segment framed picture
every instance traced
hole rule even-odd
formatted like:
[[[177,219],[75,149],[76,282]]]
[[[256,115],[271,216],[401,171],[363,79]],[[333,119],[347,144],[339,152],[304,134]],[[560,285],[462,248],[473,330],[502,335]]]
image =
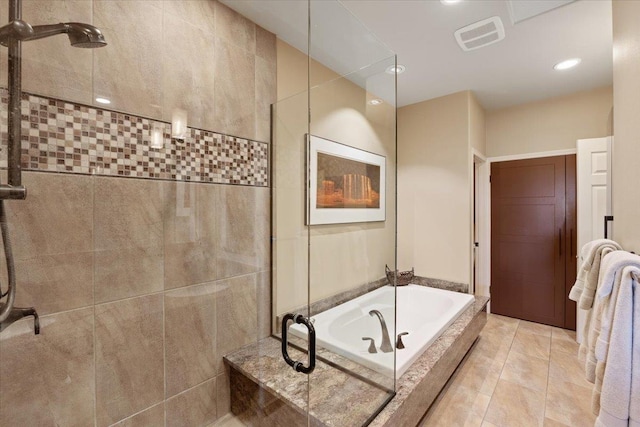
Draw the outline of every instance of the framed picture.
[[[386,157],[311,135],[308,138],[310,182],[310,200],[309,225],[382,221],[385,220]]]

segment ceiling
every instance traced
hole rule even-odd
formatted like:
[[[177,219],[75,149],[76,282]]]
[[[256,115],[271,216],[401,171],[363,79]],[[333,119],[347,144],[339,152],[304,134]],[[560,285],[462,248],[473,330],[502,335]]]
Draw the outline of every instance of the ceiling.
[[[550,0],[465,0],[459,3],[447,5],[437,0],[341,0],[351,14],[345,12],[338,3],[325,1],[312,2],[312,37],[311,56],[342,74],[358,70],[362,65],[377,62],[395,52],[399,63],[406,66],[406,71],[398,76],[397,89],[398,107],[464,90],[473,90],[485,109],[492,110],[612,84],[612,21],[610,0],[582,0],[573,2]],[[226,4],[299,49],[306,52],[307,38],[307,4],[305,0],[221,0]],[[457,29],[492,16],[499,16],[503,22],[506,35],[504,40],[480,49],[464,52],[456,43],[454,33]],[[583,60],[577,68],[556,72],[552,66],[562,60],[579,56]],[[363,25],[374,33],[376,38],[364,30]],[[539,12],[553,7],[557,7],[544,13]]]

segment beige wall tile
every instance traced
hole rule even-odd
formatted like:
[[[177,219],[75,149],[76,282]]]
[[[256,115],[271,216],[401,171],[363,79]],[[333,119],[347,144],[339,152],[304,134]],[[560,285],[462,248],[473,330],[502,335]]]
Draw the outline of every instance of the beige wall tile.
[[[148,180],[97,177],[95,183],[95,247],[96,251],[95,262],[96,302],[100,303],[162,290],[164,286],[164,233],[163,226],[165,205],[164,200],[165,187],[168,183]]]
[[[22,44],[23,90],[26,91],[89,104],[92,103],[92,71],[93,49],[72,48],[65,34],[53,37]],[[65,0],[61,1],[41,0],[32,0],[23,2],[23,20],[33,25],[48,24],[63,22],[92,22],[92,7],[91,2],[80,0]],[[7,50],[3,49],[1,57],[5,58]]]
[[[215,59],[215,117],[214,126],[217,131],[231,135],[251,139],[255,138],[255,56],[251,53],[233,46],[229,41],[217,37],[215,43],[216,48]]]
[[[224,369],[222,357],[232,351],[250,343],[257,341],[256,275],[245,275],[220,282],[217,298],[217,335],[218,373]]]
[[[271,335],[272,294],[271,285],[271,271],[257,273],[257,302],[258,324],[258,339],[262,339]]]
[[[165,240],[165,288],[169,289],[213,281],[217,279],[216,257],[217,237],[217,217],[219,209],[217,203],[219,199],[219,186],[207,184],[196,184],[181,182],[167,184],[167,202],[164,228]]]
[[[135,413],[162,401],[164,397],[164,368],[162,323],[163,319],[163,295],[152,295],[96,306],[95,310],[96,320],[96,386],[97,426],[104,426],[117,422]]]
[[[59,425],[83,427],[94,424],[94,388],[93,308],[62,313],[41,318],[41,335],[33,335],[33,319],[29,318],[15,323],[0,335],[0,351],[2,363],[0,363],[0,425],[29,426]]]
[[[37,256],[67,253],[88,252],[93,249],[93,215],[92,211],[93,195],[93,179],[89,177],[30,172],[24,172],[23,177],[23,185],[28,189],[28,198],[23,201],[6,201],[6,208],[14,255],[17,260],[29,259]]]
[[[269,265],[269,236],[270,230],[269,197],[269,189],[233,186],[221,186],[218,207],[218,217],[219,243],[216,252],[218,259],[218,276],[222,278],[267,270]]]
[[[162,290],[164,285],[164,251],[162,246],[156,247],[127,248],[99,251],[95,251],[95,297],[96,303],[102,303],[130,297],[142,295]]]
[[[256,25],[230,8],[223,4],[216,2],[215,18],[216,20],[216,36],[246,51],[251,54],[255,54],[256,50]]]
[[[223,373],[216,377],[216,382],[217,394],[216,398],[217,402],[217,413],[218,419],[229,413],[231,409],[230,396],[229,370],[228,366],[224,365]]]
[[[108,98],[112,101],[110,107],[121,111],[130,112],[153,118],[160,118],[162,114],[162,9],[144,1],[97,0],[93,2],[94,16],[94,24],[101,29],[110,46],[94,51],[94,95]]]
[[[216,420],[217,416],[216,401],[216,380],[215,378],[185,392],[173,397],[166,402],[166,427],[195,427],[208,425]]]
[[[163,39],[162,50],[163,60],[162,65],[163,69],[162,76],[163,119],[170,122],[175,109],[187,110],[187,122],[190,127],[209,129],[213,130],[215,113],[214,106],[214,89],[215,75],[212,71],[215,65],[214,44],[214,36],[212,32],[190,24],[185,20],[177,17],[165,11],[163,18]],[[183,8],[203,8],[211,2],[183,2]],[[205,19],[213,20],[212,16],[203,15]]]
[[[256,24],[256,55],[261,58],[265,59],[269,63],[275,64],[277,59],[276,42],[276,35],[261,27]]]
[[[163,218],[165,205],[164,198],[164,188],[167,184],[163,182],[148,180],[95,177],[95,247],[97,251],[114,249],[163,247]]]
[[[164,403],[161,403],[143,411],[133,416],[113,425],[113,427],[145,427],[164,426],[165,414],[165,407]]]
[[[257,56],[255,60],[256,102],[255,106],[256,130],[255,139],[259,141],[270,142],[271,138],[271,118],[270,114],[271,104],[275,103],[277,95],[276,88],[276,65],[275,61],[269,61]]]
[[[189,1],[179,0],[164,0],[164,13],[165,17],[168,15],[178,17],[203,30],[213,34],[215,31],[215,1],[209,1],[193,0]]]
[[[93,305],[94,301],[93,271],[94,265],[94,256],[92,252],[50,255],[45,255],[29,259],[22,260],[15,262],[18,285],[16,296],[16,306],[34,306],[40,315],[44,315]]]
[[[166,388],[166,397],[170,397],[216,376],[216,299],[217,285],[213,283],[205,285],[194,286],[165,293],[165,342],[166,362],[165,366]]]

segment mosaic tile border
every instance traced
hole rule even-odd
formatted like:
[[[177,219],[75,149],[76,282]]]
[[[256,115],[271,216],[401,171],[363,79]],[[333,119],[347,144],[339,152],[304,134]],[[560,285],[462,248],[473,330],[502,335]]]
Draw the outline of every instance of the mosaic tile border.
[[[264,187],[268,186],[269,173],[268,169],[269,147],[267,143],[235,137],[200,129],[188,128],[188,134],[183,142],[171,139],[171,124],[138,116],[31,94],[23,93],[21,106],[22,114],[22,170],[28,170],[99,175],[244,185]],[[0,89],[2,108],[0,115],[0,132],[3,142],[7,140],[7,116],[8,94],[7,89]],[[153,132],[159,132],[162,136],[162,147],[155,148],[151,146]],[[7,168],[6,142],[0,154],[0,167]]]

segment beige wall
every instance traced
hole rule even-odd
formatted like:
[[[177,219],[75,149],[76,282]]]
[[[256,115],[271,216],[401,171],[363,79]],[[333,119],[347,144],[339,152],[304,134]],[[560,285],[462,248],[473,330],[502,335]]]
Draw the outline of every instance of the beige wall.
[[[142,179],[102,176],[95,168],[86,174],[25,171],[22,179],[28,191],[27,200],[6,202],[17,273],[17,305],[36,307],[41,317],[42,334],[35,336],[31,318],[16,323],[0,333],[0,425],[46,426],[168,425],[193,426],[210,425],[229,411],[228,377],[222,356],[270,334],[269,187],[184,182],[179,179]],[[71,48],[65,36],[24,43],[24,90],[76,103],[92,104],[94,95],[109,96],[113,102],[110,108],[138,116],[169,120],[173,107],[187,108],[190,126],[217,132],[269,141],[269,104],[275,101],[275,37],[216,1],[97,1],[25,0],[23,19],[36,24],[76,21],[93,23],[103,30],[109,46],[96,50]],[[76,126],[75,135],[86,132],[77,156],[93,142],[108,146],[110,139],[98,130],[106,120],[80,116],[80,108],[57,116],[49,131],[56,134],[60,121]],[[166,161],[210,170],[204,156],[180,159],[176,141],[165,140],[166,146],[156,150]],[[122,153],[149,151],[149,141],[134,131],[124,130],[127,120],[120,114],[122,133],[116,137],[129,145]],[[74,138],[59,138],[73,151]],[[6,2],[0,2],[0,13],[6,13]],[[55,154],[45,160],[56,162]]]
[[[484,156],[486,155],[486,113],[482,106],[477,99],[473,92],[469,91],[468,93],[469,99],[469,138],[472,148],[476,150],[477,154]]]
[[[612,188],[614,224],[614,237],[624,248],[638,252],[640,248],[640,191],[638,187],[640,180],[640,96],[640,28],[637,24],[640,17],[640,2],[614,0],[613,5],[613,45],[614,87],[614,141],[612,171]]]
[[[387,192],[386,221],[380,222],[313,226],[310,232],[311,238],[311,288],[310,298],[313,302],[384,277],[384,265],[393,266],[395,259],[395,108],[387,104],[373,106],[366,103],[370,95],[363,89],[314,61],[311,65],[312,82],[325,82],[311,90],[311,125],[307,128],[306,55],[278,39],[278,103],[275,116],[274,163],[274,201],[276,242],[274,264],[276,271],[276,313],[280,314],[286,311],[307,304],[307,258],[308,230],[304,223],[305,213],[305,149],[304,138],[309,129],[311,134],[386,156],[386,188]]]
[[[612,135],[611,112],[613,104],[613,94],[611,86],[592,90],[503,109],[486,112],[486,157],[493,157],[569,149],[575,149],[577,139],[602,137]]]
[[[470,120],[478,120],[480,114],[469,91],[465,91],[400,108],[398,112],[398,262],[400,270],[415,267],[417,275],[469,284],[470,277],[470,253],[471,237],[470,233],[471,209],[470,191],[472,187],[470,157],[471,148],[470,135],[480,135],[476,128],[470,125]],[[480,141],[482,136],[477,136],[475,141]]]

